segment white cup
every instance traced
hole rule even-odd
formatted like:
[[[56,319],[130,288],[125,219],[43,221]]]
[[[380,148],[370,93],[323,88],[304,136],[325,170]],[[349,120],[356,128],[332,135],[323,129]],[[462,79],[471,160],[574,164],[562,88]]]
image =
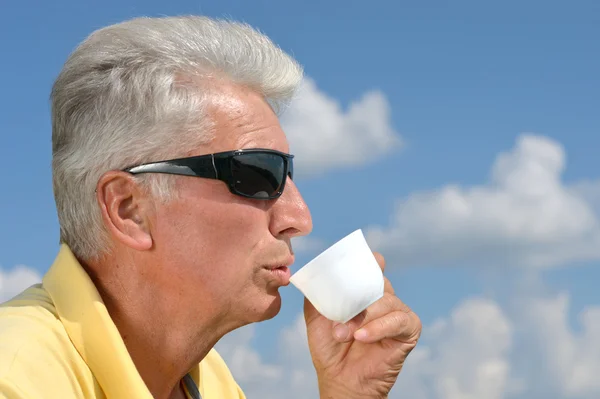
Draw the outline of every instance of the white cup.
[[[321,314],[330,320],[342,323],[349,321],[383,296],[384,292],[384,284],[383,273],[366,241],[361,229],[359,229],[345,237],[327,249],[299,270],[290,278],[290,282],[299,289],[317,310]]]

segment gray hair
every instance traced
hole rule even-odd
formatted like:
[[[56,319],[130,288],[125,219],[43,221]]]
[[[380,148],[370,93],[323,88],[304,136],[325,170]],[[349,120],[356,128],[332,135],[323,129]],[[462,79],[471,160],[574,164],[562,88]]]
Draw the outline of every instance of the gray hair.
[[[264,35],[244,23],[195,16],[184,17],[138,18],[97,30],[75,49],[66,62],[53,87],[51,96],[52,114],[53,187],[60,227],[60,241],[68,244],[75,254],[85,260],[95,259],[110,249],[107,232],[104,228],[95,195],[97,181],[105,171],[123,169],[130,165],[169,157],[214,139],[214,134],[204,109],[209,90],[196,83],[218,78],[248,87],[262,95],[277,112],[289,102],[302,79],[302,68]],[[151,193],[164,201],[173,198],[172,181],[166,176],[154,176],[143,178]]]

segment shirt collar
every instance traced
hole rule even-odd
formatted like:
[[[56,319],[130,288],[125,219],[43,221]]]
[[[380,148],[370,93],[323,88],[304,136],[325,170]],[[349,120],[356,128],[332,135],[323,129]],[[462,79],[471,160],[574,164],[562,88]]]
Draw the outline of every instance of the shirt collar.
[[[152,399],[152,396],[138,372],[129,354],[117,328],[110,316],[103,301],[91,279],[67,245],[63,244],[53,264],[43,279],[43,286],[52,298],[58,315],[76,349],[91,370],[107,397],[133,397],[143,399]],[[195,380],[200,376],[195,375]]]

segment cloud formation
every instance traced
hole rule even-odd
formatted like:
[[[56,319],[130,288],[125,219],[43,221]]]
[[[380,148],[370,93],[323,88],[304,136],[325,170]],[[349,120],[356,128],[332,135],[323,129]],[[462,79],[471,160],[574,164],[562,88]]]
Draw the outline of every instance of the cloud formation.
[[[373,226],[367,230],[367,238],[371,245],[384,253],[391,264],[407,266],[428,263],[477,263],[485,266],[491,263],[544,268],[560,266],[570,262],[600,259],[600,225],[596,208],[590,200],[600,189],[591,185],[567,185],[561,180],[566,158],[564,150],[560,144],[546,137],[534,135],[522,135],[510,152],[500,154],[493,165],[489,182],[478,186],[466,187],[448,185],[436,191],[413,194],[399,202],[388,226]]]
[[[488,299],[476,298],[466,300],[456,308],[448,318],[440,319],[427,328],[425,334],[429,342],[427,346],[420,345],[412,354],[390,398],[433,399],[500,399],[508,391],[510,368],[508,356],[514,333],[512,323],[496,303]],[[259,353],[251,347],[250,340],[256,326],[245,327],[224,338],[217,348],[223,356],[248,397],[279,398],[285,393],[287,399],[296,399],[318,397],[316,377],[308,349],[305,324],[302,315],[298,315],[294,322],[281,330],[278,340],[279,355],[274,363],[266,364]]]
[[[281,122],[290,142],[291,150],[296,156],[296,171],[299,176],[313,176],[337,169],[364,165],[381,155],[387,154],[402,147],[403,141],[399,133],[392,127],[390,106],[386,96],[380,91],[371,91],[366,93],[359,99],[351,103],[345,111],[338,101],[319,90],[313,79],[306,78],[294,100],[282,116]]]
[[[519,385],[509,384],[511,365],[508,357],[512,346],[514,331],[513,323],[497,303],[492,300],[483,298],[472,298],[465,300],[456,307],[448,317],[439,319],[424,331],[428,344],[418,346],[409,359],[392,397],[455,399],[499,399],[504,398],[508,390]]]
[[[523,320],[527,321],[527,330],[533,346],[541,355],[542,360],[539,364],[547,378],[543,378],[553,391],[558,392],[565,398],[596,398],[600,397],[600,348],[600,306],[588,306],[579,313],[577,330],[570,325],[570,296],[566,291],[552,297],[533,297],[527,299],[523,308]]]
[[[504,398],[521,399],[595,399],[600,397],[600,383],[597,378],[600,373],[600,306],[587,306],[579,316],[579,326],[573,328],[569,322],[569,294],[561,293],[553,296],[531,296],[519,298],[519,309],[501,305],[493,299],[480,297],[468,298],[457,304],[450,314],[435,321],[424,329],[422,341],[412,353],[390,395],[390,399],[500,399]],[[280,349],[278,357],[268,364],[248,340],[256,327],[248,326],[224,338],[217,348],[224,357],[248,397],[300,399],[318,397],[316,377],[308,350],[304,322],[300,314],[293,323],[281,330],[276,344]]]
[[[261,354],[252,346],[251,342],[256,330],[256,325],[250,325],[237,330],[224,337],[218,344],[216,348],[225,360],[236,379],[248,398],[279,399],[285,394],[286,399],[317,398],[318,392],[316,376],[309,353],[303,316],[299,314],[293,323],[280,331],[277,340],[274,344],[279,351],[274,362],[270,363],[264,361]]]
[[[10,270],[0,269],[0,303],[7,301],[19,293],[26,288],[41,281],[41,276],[35,270],[23,265],[19,265]]]

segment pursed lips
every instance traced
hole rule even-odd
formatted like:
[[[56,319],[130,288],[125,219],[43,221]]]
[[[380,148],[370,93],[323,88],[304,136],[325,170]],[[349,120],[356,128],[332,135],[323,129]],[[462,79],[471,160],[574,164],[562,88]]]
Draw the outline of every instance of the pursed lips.
[[[290,256],[280,260],[280,261],[270,263],[270,264],[263,267],[277,281],[279,286],[287,286],[290,282],[291,275],[291,271],[289,267],[293,264],[294,260],[294,256]]]
[[[281,268],[290,267],[294,262],[294,256],[289,256],[279,261],[273,262],[272,262],[268,265],[264,266],[265,269],[272,270]]]

